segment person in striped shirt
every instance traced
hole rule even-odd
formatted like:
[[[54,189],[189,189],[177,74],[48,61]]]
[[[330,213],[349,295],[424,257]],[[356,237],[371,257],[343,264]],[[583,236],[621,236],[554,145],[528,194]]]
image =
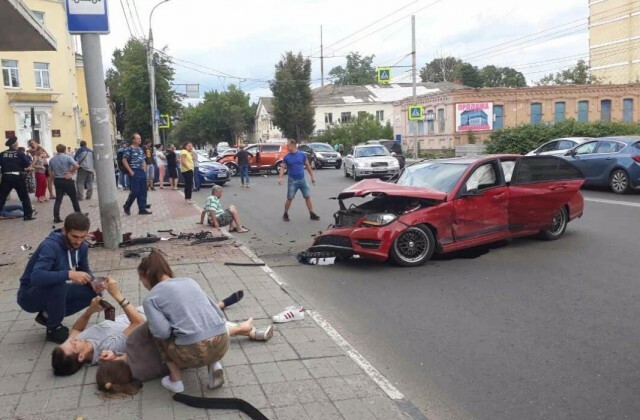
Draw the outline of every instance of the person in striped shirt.
[[[223,188],[217,185],[212,188],[212,195],[207,198],[205,202],[204,209],[201,214],[201,218],[199,224],[204,224],[205,213],[208,217],[208,223],[218,229],[219,231],[221,227],[229,225],[229,232],[244,233],[250,231],[243,226],[242,226],[237,209],[232,204],[228,209],[223,209],[220,199],[223,193]]]

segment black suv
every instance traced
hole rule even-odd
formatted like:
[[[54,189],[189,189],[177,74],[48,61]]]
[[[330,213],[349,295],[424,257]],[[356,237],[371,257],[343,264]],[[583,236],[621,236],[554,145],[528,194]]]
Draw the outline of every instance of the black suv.
[[[298,149],[306,154],[312,167],[319,169],[325,167],[335,167],[336,169],[340,169],[342,164],[342,156],[337,152],[327,143],[311,143],[307,144],[299,145]]]

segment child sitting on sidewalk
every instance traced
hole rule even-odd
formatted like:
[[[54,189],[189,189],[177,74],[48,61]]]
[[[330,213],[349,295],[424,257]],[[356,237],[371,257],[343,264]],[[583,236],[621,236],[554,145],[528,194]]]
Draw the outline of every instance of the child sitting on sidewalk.
[[[212,188],[212,195],[207,198],[205,202],[204,209],[201,213],[201,216],[199,224],[204,224],[205,213],[208,218],[208,224],[213,226],[220,231],[221,227],[229,225],[229,232],[244,233],[250,231],[241,225],[237,209],[232,204],[228,209],[223,209],[220,200],[223,193],[223,188],[217,185]]]

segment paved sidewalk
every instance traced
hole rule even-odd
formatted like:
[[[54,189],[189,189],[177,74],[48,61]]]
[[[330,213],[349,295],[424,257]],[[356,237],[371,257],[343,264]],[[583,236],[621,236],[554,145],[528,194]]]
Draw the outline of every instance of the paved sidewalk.
[[[233,338],[230,348],[223,360],[226,383],[214,391],[206,389],[206,369],[184,371],[185,394],[209,397],[235,397],[247,400],[271,419],[392,419],[423,418],[401,395],[391,399],[352,358],[355,350],[349,355],[338,339],[329,336],[309,315],[304,320],[275,325],[274,337],[267,343],[250,341],[245,337]],[[133,398],[104,399],[97,391],[95,384],[96,367],[83,369],[72,377],[54,378],[50,366],[50,353],[55,345],[44,342],[44,329],[35,323],[33,314],[22,312],[15,302],[18,281],[31,251],[19,248],[23,243],[35,248],[51,229],[53,203],[33,204],[38,211],[38,221],[0,220],[0,306],[0,419],[73,419],[80,415],[86,419],[186,419],[197,418],[236,419],[248,417],[236,411],[194,409],[172,401],[170,393],[162,388],[158,380],[146,382],[141,392]],[[271,316],[296,303],[293,297],[275,281],[268,268],[227,266],[223,262],[250,262],[251,253],[233,240],[223,244],[206,244],[189,246],[189,239],[153,243],[166,254],[176,275],[188,276],[198,281],[207,293],[220,298],[240,289],[245,291],[244,300],[225,311],[230,321],[239,321],[253,315],[257,327],[269,325]],[[172,228],[177,232],[198,232],[203,227],[196,225],[200,212],[196,207],[184,204],[183,196],[177,191],[158,190],[148,194],[153,216],[122,216],[123,230],[137,236]],[[135,268],[139,258],[124,258],[121,251],[96,248],[89,252],[92,269],[99,275],[109,274],[118,280],[125,296],[133,303],[140,303],[146,292],[137,279]],[[82,209],[90,214],[94,229],[99,221],[96,199],[81,202]],[[65,199],[61,214],[71,212],[70,203]],[[124,202],[127,194],[119,190],[119,201]],[[65,325],[71,326],[76,317],[65,319]]]

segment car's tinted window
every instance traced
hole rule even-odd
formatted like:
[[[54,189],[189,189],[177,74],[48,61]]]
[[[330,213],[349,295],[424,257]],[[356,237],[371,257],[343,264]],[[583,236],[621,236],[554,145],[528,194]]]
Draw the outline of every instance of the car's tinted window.
[[[262,152],[276,152],[280,150],[280,145],[263,145],[261,149]]]
[[[640,152],[640,142],[633,144],[633,146],[631,147],[635,148],[636,152]]]
[[[623,143],[618,142],[614,141],[600,141],[596,153],[616,153],[623,149],[626,145]]]
[[[575,149],[575,154],[580,155],[586,154],[590,154],[594,153],[597,145],[597,141],[586,143],[580,146]]]
[[[549,156],[550,157],[536,157],[522,158],[518,161],[514,172],[512,184],[522,184],[560,180],[577,179],[583,178],[582,173],[576,168],[568,162],[563,159]]]
[[[552,141],[540,147],[538,150],[539,153],[553,151],[558,149],[558,142],[556,141]]]
[[[576,143],[570,140],[563,140],[559,142],[557,149],[558,150],[567,150],[573,148],[576,144]]]
[[[458,182],[468,166],[467,164],[460,164],[433,162],[427,162],[406,167],[397,182],[398,185],[419,187],[437,190],[446,193],[450,192]]]
[[[311,148],[309,146],[305,145],[301,145],[297,148],[300,150],[304,152],[309,153],[311,152]]]
[[[491,163],[487,163],[476,168],[466,181],[465,186],[466,191],[481,190],[495,186],[499,183],[497,175],[495,170],[495,166]]]

